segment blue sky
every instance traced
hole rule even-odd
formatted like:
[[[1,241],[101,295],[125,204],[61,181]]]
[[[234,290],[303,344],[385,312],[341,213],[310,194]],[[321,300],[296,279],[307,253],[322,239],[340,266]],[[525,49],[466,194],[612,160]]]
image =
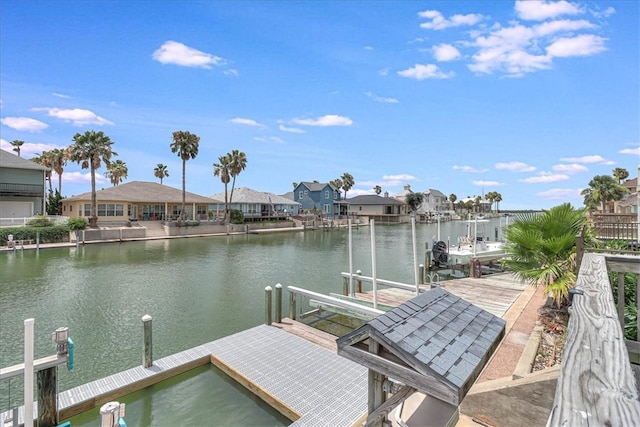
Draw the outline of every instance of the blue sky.
[[[393,196],[409,183],[414,191],[434,189],[463,198],[497,190],[502,196],[502,209],[540,209],[568,202],[582,207],[580,192],[593,177],[623,167],[635,178],[640,160],[640,1],[567,2],[507,1],[339,1],[333,2],[219,1],[215,2],[165,1],[32,1],[2,0],[0,7],[0,147],[11,152],[10,141],[23,139],[22,157],[29,158],[41,151],[69,146],[75,133],[91,130],[104,131],[115,143],[113,148],[130,169],[127,181],[156,181],[152,171],[159,162],[168,165],[170,176],[163,183],[181,188],[181,161],[169,148],[174,130],[187,130],[201,137],[198,158],[187,162],[187,190],[207,196],[224,190],[213,174],[212,162],[233,149],[246,152],[248,163],[235,185],[280,194],[291,191],[293,182],[318,180],[325,183],[349,171],[357,182],[347,197],[372,193],[376,184]],[[70,162],[63,173],[63,196],[90,191],[88,171]],[[98,188],[110,186],[101,169]]]

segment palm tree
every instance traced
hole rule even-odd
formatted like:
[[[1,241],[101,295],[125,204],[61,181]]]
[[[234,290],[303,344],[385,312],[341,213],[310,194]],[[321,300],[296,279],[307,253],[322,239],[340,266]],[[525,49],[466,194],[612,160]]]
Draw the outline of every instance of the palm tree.
[[[551,293],[555,302],[559,304],[566,301],[569,289],[574,287],[576,278],[576,254],[575,249],[576,241],[575,237],[583,227],[587,227],[588,223],[584,209],[574,209],[568,202],[541,213],[525,213],[518,215],[513,223],[505,229],[506,244],[505,248],[508,255],[503,262],[516,276],[534,286],[545,286],[546,290]],[[584,234],[587,240],[591,239],[590,229],[586,228]]]
[[[24,143],[24,141],[20,140],[15,140],[9,143],[13,146],[13,151],[17,153],[18,156],[21,157],[21,147]]]
[[[589,187],[583,190],[580,194],[584,196],[584,204],[588,209],[593,210],[599,204],[601,204],[603,214],[606,208],[606,203],[609,201],[617,201],[622,199],[629,190],[618,183],[614,177],[607,175],[597,175],[588,183]]]
[[[503,199],[502,200],[502,195],[498,192],[496,192],[494,196],[494,200],[496,204],[496,212],[499,212],[499,204]]]
[[[448,198],[451,205],[455,213],[456,202],[457,200],[457,195],[453,193],[451,194],[450,194]]]
[[[422,193],[418,193],[412,192],[407,194],[405,200],[407,204],[409,207],[410,213],[411,213],[415,214],[420,206],[423,202],[424,198],[424,194]]]
[[[49,152],[43,151],[42,153],[30,159],[30,160],[49,169],[45,173],[45,178],[49,184],[49,194],[52,195],[53,193],[53,189],[51,179],[52,179],[51,164]]]
[[[231,191],[229,199],[229,204],[233,203],[232,202],[234,189],[235,187],[236,178],[246,167],[247,161],[246,154],[238,150],[234,150],[226,155],[230,159],[229,168],[229,174],[232,179],[232,184]]]
[[[343,181],[339,178],[336,179],[329,182],[329,184],[335,188],[339,193],[343,186]]]
[[[170,146],[172,152],[177,154],[182,160],[182,203],[180,215],[180,219],[186,219],[185,205],[186,193],[186,160],[193,159],[197,156],[198,152],[200,137],[187,131],[175,131],[172,135],[173,141]]]
[[[613,171],[613,176],[617,179],[619,184],[623,183],[621,182],[623,181],[629,177],[629,172],[624,168],[615,168]]]
[[[105,177],[109,178],[111,183],[116,187],[122,180],[127,178],[128,174],[128,168],[126,165],[126,163],[121,160],[116,160],[110,164],[107,169],[105,173]]]
[[[376,194],[376,195],[380,195],[380,194],[382,191],[382,189],[380,185],[377,185],[373,188]]]
[[[163,178],[168,177],[169,173],[166,165],[159,163],[154,169],[154,175],[155,177],[160,179],[162,185],[163,181]]]
[[[219,156],[219,163],[213,163],[214,172],[214,176],[220,177],[221,181],[224,185],[225,191],[225,211],[224,216],[222,222],[225,223],[227,219],[227,213],[229,208],[228,197],[228,184],[231,180],[230,167],[231,159],[227,156],[229,155]]]
[[[485,194],[485,199],[490,202],[490,211],[492,211],[494,202],[497,194],[497,193],[492,191]]]
[[[94,228],[97,227],[97,205],[96,192],[95,171],[101,167],[103,161],[108,169],[111,162],[111,157],[118,154],[112,150],[113,142],[103,132],[87,131],[84,134],[76,133],[73,138],[74,143],[67,148],[66,155],[68,159],[81,165],[82,169],[90,168],[91,180],[91,215],[89,218],[89,225]]]
[[[347,197],[347,192],[356,184],[352,175],[346,172],[341,176],[342,183],[342,187],[344,191],[345,195],[345,200]]]
[[[52,168],[58,176],[58,193],[62,194],[61,190],[62,182],[62,175],[67,162],[65,150],[59,148],[55,148],[48,152],[49,153],[48,157]]]

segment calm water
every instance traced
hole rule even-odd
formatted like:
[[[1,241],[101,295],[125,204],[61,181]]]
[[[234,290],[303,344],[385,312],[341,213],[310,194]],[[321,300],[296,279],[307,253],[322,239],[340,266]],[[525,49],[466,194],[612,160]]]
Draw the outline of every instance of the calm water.
[[[333,230],[183,239],[90,245],[82,247],[0,253],[0,366],[6,367],[23,361],[23,320],[35,317],[35,358],[44,357],[55,353],[50,335],[57,327],[68,326],[76,347],[75,370],[60,369],[60,390],[66,389],[141,364],[142,328],[141,317],[147,313],[153,317],[154,358],[159,358],[260,324],[264,319],[264,287],[277,284],[297,286],[323,293],[342,292],[341,271],[348,271],[348,230]],[[411,225],[387,226],[376,224],[377,277],[413,284],[413,253]],[[131,398],[138,402],[127,411],[127,420],[141,420],[131,425],[147,425],[146,421],[172,416],[161,395],[145,391]],[[185,380],[191,392],[184,395],[188,405],[192,396],[211,393],[230,396],[227,403],[202,403],[202,407],[237,411],[237,394],[225,390],[224,380],[212,388],[210,380],[201,380],[205,375],[196,375]],[[361,269],[366,276],[371,274],[371,234],[368,226],[353,230],[354,270]],[[22,377],[0,383],[0,411],[22,403]],[[431,243],[437,232],[436,224],[417,224],[419,262],[424,262],[425,241]],[[441,223],[440,238],[455,240],[467,230],[464,222]],[[485,225],[486,234],[495,239],[495,229],[503,225],[496,219]],[[257,420],[269,420],[270,414],[261,414],[253,422],[245,421],[243,425],[262,425]],[[209,368],[207,375],[219,377],[217,371]]]

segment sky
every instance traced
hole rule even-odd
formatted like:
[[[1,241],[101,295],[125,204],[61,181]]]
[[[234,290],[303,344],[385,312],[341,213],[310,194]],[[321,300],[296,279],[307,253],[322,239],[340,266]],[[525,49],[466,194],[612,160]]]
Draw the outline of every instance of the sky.
[[[583,207],[581,192],[595,175],[611,175],[614,168],[625,168],[636,178],[640,160],[640,2],[634,1],[223,1],[60,1],[0,0],[0,148],[12,152],[11,141],[24,140],[21,156],[28,159],[45,150],[68,147],[77,133],[103,131],[114,142],[113,149],[128,167],[128,181],[157,181],[152,172],[159,163],[167,165],[170,175],[163,183],[181,189],[182,161],[170,149],[173,130],[189,131],[201,137],[198,156],[186,163],[186,191],[208,196],[225,190],[211,165],[234,148],[247,154],[247,168],[237,177],[236,186],[280,194],[291,191],[293,182],[310,181],[330,182],[348,171],[356,182],[346,197],[373,193],[377,184],[392,197],[409,184],[414,192],[435,189],[461,199],[495,191],[502,195],[501,209],[545,209],[567,202]],[[89,171],[69,162],[63,172],[62,195],[69,196],[90,191]],[[110,186],[103,167],[98,170],[98,189]]]

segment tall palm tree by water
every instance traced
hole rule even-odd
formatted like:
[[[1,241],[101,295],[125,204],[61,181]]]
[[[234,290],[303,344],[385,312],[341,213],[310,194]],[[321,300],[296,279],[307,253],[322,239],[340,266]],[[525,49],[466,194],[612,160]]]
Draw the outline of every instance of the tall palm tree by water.
[[[65,150],[59,148],[55,148],[48,152],[48,156],[50,161],[51,167],[56,173],[58,176],[58,193],[62,194],[61,190],[62,182],[62,175],[67,162]]]
[[[220,177],[221,181],[224,185],[225,191],[225,207],[223,219],[223,223],[227,222],[226,221],[229,208],[228,191],[228,184],[231,180],[230,166],[231,160],[228,154],[219,157],[218,162],[213,164],[214,172],[214,176]]]
[[[52,181],[51,183],[52,176],[51,169],[52,169],[49,152],[43,151],[41,154],[37,155],[30,159],[30,160],[49,169],[45,173],[46,180],[49,184],[49,194],[53,194]]]
[[[629,177],[629,172],[624,168],[615,168],[612,172],[614,177],[617,179],[619,184],[623,183],[621,182],[623,181]]]
[[[200,137],[187,131],[175,131],[172,135],[173,141],[170,146],[172,152],[177,154],[182,160],[182,203],[180,217],[182,219],[186,219],[185,205],[186,191],[186,160],[193,159],[197,156],[198,152]]]
[[[604,213],[606,209],[606,203],[609,201],[616,201],[620,200],[628,193],[628,189],[618,183],[614,177],[607,175],[597,175],[589,182],[588,187],[580,192],[584,197],[584,203],[587,208],[591,210],[595,209],[599,203],[600,204]]]
[[[231,192],[229,199],[229,204],[233,203],[232,202],[234,189],[237,176],[246,168],[247,162],[246,154],[237,150],[233,150],[227,155],[230,160],[229,169],[229,173],[232,179],[232,183]]]
[[[349,173],[345,172],[341,177],[342,183],[342,187],[344,191],[345,195],[345,200],[347,197],[347,193],[355,184],[355,182],[353,176]]]
[[[159,163],[154,169],[154,175],[155,177],[160,179],[162,185],[163,181],[163,177],[164,178],[169,176],[169,172],[166,165]]]
[[[17,153],[18,156],[21,157],[21,147],[24,143],[24,141],[20,140],[15,140],[9,143],[13,146],[13,151]]]
[[[126,165],[126,163],[121,160],[116,160],[110,164],[107,169],[105,176],[110,179],[110,182],[116,187],[122,180],[127,178],[128,174],[128,168]]]
[[[103,132],[87,131],[83,134],[77,133],[73,138],[74,143],[68,147],[66,151],[68,159],[81,165],[82,169],[90,168],[91,180],[91,214],[89,218],[89,225],[94,228],[97,227],[97,209],[95,172],[104,163],[108,168],[111,162],[111,157],[118,154],[112,150],[113,141],[106,135]]]

